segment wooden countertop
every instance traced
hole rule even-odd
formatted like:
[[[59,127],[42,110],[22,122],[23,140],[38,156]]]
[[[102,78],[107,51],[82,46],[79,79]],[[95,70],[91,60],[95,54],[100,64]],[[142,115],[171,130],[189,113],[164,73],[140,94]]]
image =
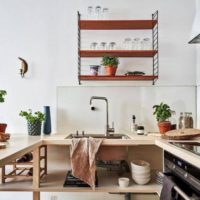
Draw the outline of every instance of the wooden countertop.
[[[68,136],[67,135],[61,134],[53,134],[49,136],[38,136],[16,135],[12,135],[10,141],[6,142],[7,148],[5,149],[0,149],[0,167],[4,165],[14,158],[14,159],[19,157],[23,155],[27,152],[31,151],[37,147],[43,144],[50,145],[62,145],[67,146],[71,145],[71,139],[64,139]],[[155,145],[163,149],[168,151],[177,156],[189,162],[198,167],[200,166],[200,156],[198,156],[192,153],[185,150],[179,148],[169,143],[170,141],[159,138],[161,137],[151,136],[137,136],[129,134],[127,135],[132,139],[104,139],[102,145],[109,146],[124,146],[147,145]],[[195,142],[200,142],[200,140],[195,140]]]

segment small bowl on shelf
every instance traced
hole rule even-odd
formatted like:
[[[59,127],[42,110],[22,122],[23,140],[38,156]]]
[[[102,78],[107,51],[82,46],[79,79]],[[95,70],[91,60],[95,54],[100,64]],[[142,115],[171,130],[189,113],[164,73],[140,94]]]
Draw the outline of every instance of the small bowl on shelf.
[[[128,187],[129,185],[130,179],[125,177],[122,177],[118,179],[118,181],[119,187],[124,188]]]

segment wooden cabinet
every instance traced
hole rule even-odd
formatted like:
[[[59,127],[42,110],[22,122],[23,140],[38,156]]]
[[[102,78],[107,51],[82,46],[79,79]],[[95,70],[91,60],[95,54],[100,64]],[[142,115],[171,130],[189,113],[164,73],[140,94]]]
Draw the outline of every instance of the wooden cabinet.
[[[81,16],[78,11],[78,76],[79,84],[81,84],[81,81],[139,81],[151,81],[154,85],[159,75],[159,63],[158,32],[158,10],[152,16],[152,20],[81,20]],[[122,49],[116,50],[85,50],[81,49],[81,45],[82,37],[81,30],[145,30],[152,30],[152,50],[120,50]],[[136,58],[134,57],[143,58],[149,58],[153,60],[152,65],[152,74],[144,75],[140,76],[136,75],[120,75],[112,76],[100,75],[96,76],[90,75],[83,75],[81,72],[81,68],[82,58],[87,58],[102,57],[103,55],[107,55],[121,57],[131,57]]]

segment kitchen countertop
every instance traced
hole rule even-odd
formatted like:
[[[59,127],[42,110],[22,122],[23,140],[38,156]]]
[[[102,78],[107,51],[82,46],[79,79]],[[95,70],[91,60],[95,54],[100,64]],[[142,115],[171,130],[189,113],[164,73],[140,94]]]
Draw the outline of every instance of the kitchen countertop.
[[[67,135],[61,134],[53,134],[49,136],[28,136],[24,134],[25,135],[12,135],[10,141],[6,142],[7,148],[5,149],[1,149],[0,152],[0,167],[4,165],[10,161],[10,158],[14,158],[13,157],[17,158],[21,156],[25,153],[31,151],[37,147],[43,144],[50,145],[71,145],[71,139],[64,139],[68,136]],[[177,147],[169,143],[169,141],[167,140],[162,139],[158,136],[139,136],[135,135],[127,134],[131,139],[104,139],[102,145],[109,146],[124,146],[147,145],[155,145],[189,162],[198,167],[200,166],[200,156],[194,154],[183,149]],[[200,139],[196,140],[194,141],[196,142],[200,142]]]

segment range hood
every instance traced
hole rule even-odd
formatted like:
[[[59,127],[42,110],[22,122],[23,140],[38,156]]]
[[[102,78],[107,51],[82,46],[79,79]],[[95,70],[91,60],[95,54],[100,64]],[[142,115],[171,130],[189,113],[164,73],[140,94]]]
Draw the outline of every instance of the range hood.
[[[200,43],[200,0],[196,0],[196,14],[193,25],[190,39],[189,44],[195,44]]]

